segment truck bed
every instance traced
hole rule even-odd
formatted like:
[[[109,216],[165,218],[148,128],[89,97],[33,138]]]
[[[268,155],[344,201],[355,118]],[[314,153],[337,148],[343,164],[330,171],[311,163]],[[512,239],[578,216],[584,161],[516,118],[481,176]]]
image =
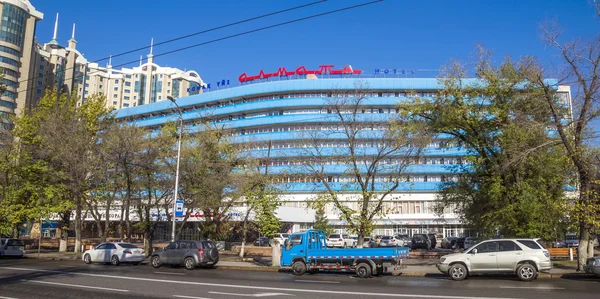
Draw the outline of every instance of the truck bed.
[[[406,258],[409,254],[409,249],[406,247],[388,247],[384,248],[357,248],[335,249],[308,249],[307,257],[311,259],[332,259],[336,258],[347,259],[360,258],[381,259],[385,259]]]

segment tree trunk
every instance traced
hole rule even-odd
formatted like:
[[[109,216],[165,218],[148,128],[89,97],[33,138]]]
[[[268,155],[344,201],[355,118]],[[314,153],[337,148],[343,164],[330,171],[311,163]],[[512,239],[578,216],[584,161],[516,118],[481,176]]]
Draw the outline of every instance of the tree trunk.
[[[248,220],[251,209],[249,209],[246,214],[243,222],[242,243],[241,247],[240,254],[239,253],[240,258],[244,258],[245,252],[245,246],[247,238],[247,230]]]
[[[76,209],[75,230],[75,235],[76,235],[74,252],[77,253],[77,258],[81,257],[79,256],[81,252],[82,232],[82,213],[81,200],[77,198],[76,203]]]
[[[59,248],[59,252],[67,252],[68,246],[68,227],[69,227],[71,211],[70,211],[63,213],[60,228],[61,230]]]
[[[129,216],[130,212],[131,191],[131,183],[129,178],[129,174],[127,172],[127,193],[125,205],[125,218],[126,226],[127,242],[131,243],[131,238],[132,230],[130,218]]]
[[[359,233],[358,239],[357,242],[357,246],[355,247],[359,248],[363,248],[363,243],[364,237],[363,235],[365,234]]]
[[[124,204],[125,203],[121,202],[121,208],[120,219],[118,227],[118,231],[119,239],[122,241],[124,241],[124,234],[123,230],[124,226],[124,219],[125,209]]]
[[[578,271],[583,271],[583,266],[585,265],[588,255],[588,247],[590,236],[590,230],[588,225],[583,222],[582,222],[580,226],[580,235],[579,246],[577,250],[578,260],[577,272]],[[592,249],[593,251],[593,246]]]
[[[96,222],[98,229],[98,234],[100,238],[100,241],[101,243],[106,241],[106,236],[105,238],[104,232],[105,230],[103,228],[102,222],[101,220],[97,220]]]
[[[104,230],[103,235],[101,235],[102,241],[103,242],[105,242],[108,236],[108,234],[110,230],[110,204],[107,204],[106,211],[105,211]]]

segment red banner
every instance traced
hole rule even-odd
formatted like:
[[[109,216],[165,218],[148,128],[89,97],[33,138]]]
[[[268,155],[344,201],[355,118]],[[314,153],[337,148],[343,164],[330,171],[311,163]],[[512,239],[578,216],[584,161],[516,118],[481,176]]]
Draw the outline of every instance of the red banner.
[[[241,74],[238,78],[241,83],[247,82],[259,79],[267,79],[271,77],[280,77],[296,75],[327,75],[325,74],[334,75],[360,75],[362,72],[362,70],[353,70],[351,66],[349,65],[344,66],[342,69],[337,70],[333,69],[334,65],[320,65],[318,70],[307,70],[304,65],[299,67],[294,71],[289,71],[284,67],[280,67],[276,72],[270,73],[265,73],[264,70],[261,70],[258,75],[253,76],[249,76],[245,73]]]

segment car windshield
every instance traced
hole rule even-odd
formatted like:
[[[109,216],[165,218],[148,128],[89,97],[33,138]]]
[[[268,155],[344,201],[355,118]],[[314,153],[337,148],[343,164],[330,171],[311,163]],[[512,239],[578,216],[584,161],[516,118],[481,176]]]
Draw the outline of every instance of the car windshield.
[[[567,235],[566,238],[566,240],[578,240],[578,236],[574,235]]]
[[[284,238],[288,238],[289,236],[289,234],[282,234],[280,235]]]
[[[138,248],[138,247],[132,244],[126,243],[119,243],[118,245],[123,248]]]

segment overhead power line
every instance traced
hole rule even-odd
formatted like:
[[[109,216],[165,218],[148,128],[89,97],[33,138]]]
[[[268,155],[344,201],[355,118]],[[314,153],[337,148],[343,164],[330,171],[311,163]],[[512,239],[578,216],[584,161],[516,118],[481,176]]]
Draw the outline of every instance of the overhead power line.
[[[291,11],[322,3],[328,0],[320,0],[317,1],[298,6],[293,7],[258,16],[227,24],[196,32],[182,36],[158,43],[154,44],[154,47],[166,44],[185,39],[195,36],[222,29],[245,23]],[[150,48],[152,46],[145,46],[131,50],[130,50],[106,57],[92,61],[87,62],[89,63],[95,63],[107,60],[111,58],[119,57],[125,55]],[[37,76],[33,76],[33,77],[18,81],[18,83],[27,82],[38,78]],[[64,71],[73,69],[74,67],[64,69]]]
[[[175,53],[193,48],[202,46],[246,35],[253,33],[258,32],[291,24],[328,15],[336,13],[370,5],[384,1],[382,0],[375,0],[368,2],[364,3],[345,7],[321,13],[308,16],[287,21],[242,32],[196,44],[184,47],[179,48],[166,52],[154,55],[153,57],[158,57],[167,55]],[[141,60],[138,59],[123,63],[113,66],[113,68],[129,65],[135,63],[137,63]],[[17,92],[29,91],[38,88],[33,86],[31,89],[25,89]],[[98,71],[87,74],[88,76],[101,71]],[[143,58],[142,60],[147,60],[147,58]]]

